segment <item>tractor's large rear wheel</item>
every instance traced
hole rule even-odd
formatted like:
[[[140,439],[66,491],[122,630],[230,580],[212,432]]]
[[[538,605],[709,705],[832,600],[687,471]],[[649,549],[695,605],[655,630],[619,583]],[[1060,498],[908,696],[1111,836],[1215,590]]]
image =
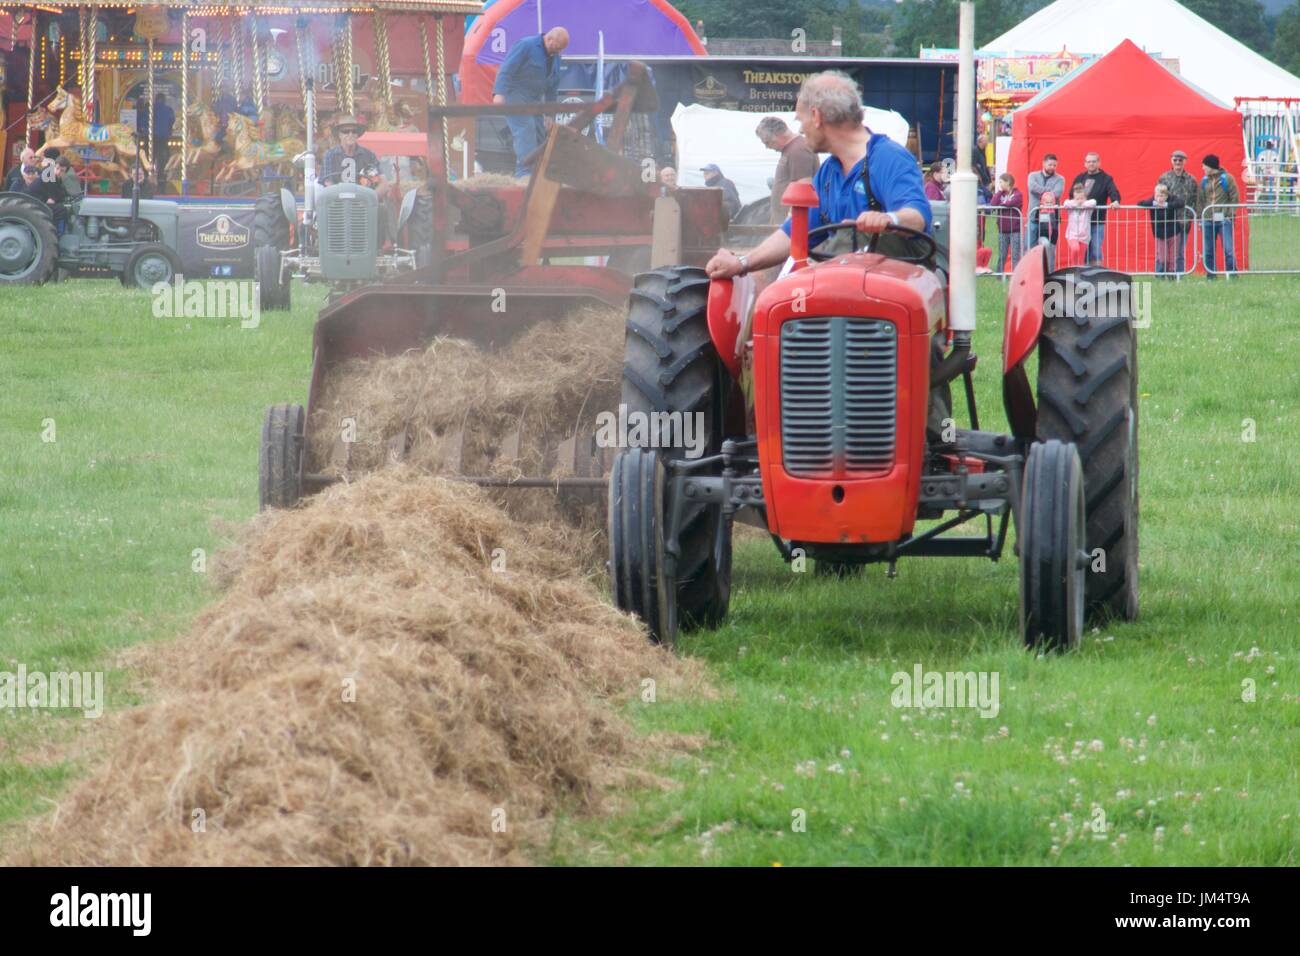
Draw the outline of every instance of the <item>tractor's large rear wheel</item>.
[[[1020,618],[1023,637],[1029,647],[1066,650],[1076,647],[1082,638],[1084,616],[1086,555],[1082,552],[1085,529],[1084,478],[1075,445],[1055,441],[1033,444],[1026,466],[1017,535],[1020,553]]]
[[[1037,435],[1040,440],[1056,439],[1077,444],[1084,475],[1087,521],[1086,549],[1091,557],[1086,586],[1088,618],[1134,620],[1139,612],[1138,567],[1138,402],[1136,337],[1129,306],[1128,278],[1098,269],[1073,269],[1054,274],[1049,281],[1061,282],[1065,294],[1053,300],[1064,307],[1048,309],[1044,321],[1039,350]]]
[[[712,343],[706,313],[709,280],[702,269],[688,267],[658,269],[636,276],[627,318],[621,400],[632,423],[634,414],[679,413],[670,418],[658,418],[659,430],[649,435],[646,444],[659,450],[665,461],[719,454],[723,440],[727,375]],[[731,521],[719,504],[691,502],[683,507],[676,575],[676,605],[683,627],[715,627],[724,619],[729,606],[732,556]]]
[[[36,285],[44,283],[52,277],[55,271],[58,249],[58,238],[52,216],[37,203],[24,196],[6,196],[0,199],[0,284]]]
[[[305,411],[301,405],[282,404],[271,406],[267,409],[263,427],[259,457],[259,492],[260,510],[291,508],[298,502],[302,494],[302,467],[305,442]]]
[[[615,606],[638,616],[647,626],[653,641],[671,646],[675,643],[678,626],[677,581],[670,570],[666,548],[667,523],[670,512],[667,475],[658,451],[639,448],[621,450],[616,456],[610,478],[608,515],[610,552],[610,582]]]
[[[281,260],[281,251],[269,245],[258,247],[255,251],[255,280],[257,285],[261,310],[282,311],[289,310],[291,306],[291,281],[283,272]]]

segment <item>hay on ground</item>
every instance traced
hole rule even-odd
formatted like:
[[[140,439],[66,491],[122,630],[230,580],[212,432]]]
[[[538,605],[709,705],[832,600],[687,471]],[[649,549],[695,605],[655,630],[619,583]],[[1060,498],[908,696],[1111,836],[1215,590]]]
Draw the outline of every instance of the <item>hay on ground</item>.
[[[514,523],[477,490],[402,468],[333,488],[300,510],[264,515],[226,563],[226,593],[179,642],[142,649],[152,702],[110,718],[88,736],[104,761],[37,824],[9,863],[66,864],[464,864],[522,862],[522,849],[545,833],[545,819],[558,810],[596,812],[614,785],[646,780],[642,767],[666,744],[634,733],[612,704],[654,679],[657,697],[703,689],[695,667],[648,643],[639,626],[609,606],[579,574],[571,556],[554,549],[536,529]]]

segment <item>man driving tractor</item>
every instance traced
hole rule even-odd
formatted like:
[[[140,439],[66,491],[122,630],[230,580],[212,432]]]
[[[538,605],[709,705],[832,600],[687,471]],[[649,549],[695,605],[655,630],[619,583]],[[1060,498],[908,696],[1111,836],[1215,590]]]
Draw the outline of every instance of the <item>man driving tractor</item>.
[[[836,70],[810,75],[801,86],[795,113],[806,141],[815,152],[830,152],[812,181],[821,202],[809,212],[809,231],[834,223],[856,221],[857,231],[877,235],[894,225],[928,233],[933,220],[921,173],[913,155],[883,134],[874,134],[863,125],[864,111],[858,86],[848,75]],[[790,254],[790,219],[748,254],[738,256],[724,247],[706,265],[707,274],[714,279],[726,279],[784,263]],[[867,164],[867,177],[863,176],[864,158]]]

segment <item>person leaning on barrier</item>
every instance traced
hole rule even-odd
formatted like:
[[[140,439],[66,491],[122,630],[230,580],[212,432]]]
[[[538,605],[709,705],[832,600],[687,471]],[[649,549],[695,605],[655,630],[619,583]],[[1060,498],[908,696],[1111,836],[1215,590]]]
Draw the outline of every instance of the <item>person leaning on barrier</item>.
[[[1044,156],[1041,170],[1030,173],[1026,184],[1028,207],[1027,234],[1027,245],[1031,247],[1038,244],[1040,229],[1043,225],[1042,201],[1044,193],[1050,193],[1055,197],[1064,196],[1066,184],[1063,176],[1058,173],[1058,157],[1050,152]],[[1051,242],[1055,246],[1055,237]]]
[[[999,241],[995,272],[1014,271],[1021,258],[1021,233],[1024,198],[1020,190],[1016,188],[1014,177],[1009,173],[999,176],[997,183],[998,188],[991,200],[991,206],[1000,207],[997,215]],[[1008,252],[1011,258],[1010,268],[1006,269]]]
[[[1183,232],[1185,202],[1182,198],[1171,194],[1168,185],[1158,182],[1151,198],[1140,200],[1137,205],[1151,209],[1151,228],[1156,241],[1155,265],[1157,274],[1171,274],[1178,271],[1177,264]]]
[[[1217,249],[1216,240],[1222,238],[1225,271],[1229,273],[1236,271],[1234,246],[1234,207],[1240,203],[1239,187],[1234,177],[1222,169],[1218,155],[1210,154],[1203,159],[1204,176],[1200,185],[1201,212],[1203,236],[1204,260],[1208,280],[1214,280],[1216,271]]]
[[[1071,196],[1078,185],[1083,184],[1085,188],[1085,199],[1094,200],[1099,208],[1092,218],[1087,254],[1087,264],[1092,265],[1102,265],[1107,214],[1104,207],[1110,205],[1117,205],[1123,200],[1113,178],[1101,168],[1099,154],[1093,150],[1085,155],[1085,171],[1077,175],[1071,185]]]

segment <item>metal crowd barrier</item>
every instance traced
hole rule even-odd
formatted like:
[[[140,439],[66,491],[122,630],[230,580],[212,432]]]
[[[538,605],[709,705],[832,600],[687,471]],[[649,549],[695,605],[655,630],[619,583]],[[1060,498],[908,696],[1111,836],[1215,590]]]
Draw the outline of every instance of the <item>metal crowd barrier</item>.
[[[1026,248],[1026,222],[1023,208],[1019,209],[981,203],[978,207],[979,217],[979,245],[991,251],[987,272],[977,274],[1009,277]],[[1014,224],[1007,243],[1002,242],[1001,222],[1014,216]]]
[[[1049,225],[1055,225],[1056,240],[1049,252],[1049,264],[1056,268],[1078,265],[1096,264],[1132,275],[1164,275],[1178,278],[1195,272],[1199,256],[1198,231],[1194,212],[1189,209],[1173,212],[1136,205],[1095,206],[1091,211],[1087,241],[1074,244],[1068,239],[1070,209],[1065,207],[1031,208],[1026,217],[1026,247],[1049,231]]]
[[[1281,204],[1270,202],[1209,205],[1203,210],[1198,229],[1200,246],[1207,271],[1213,266],[1214,274],[1300,274],[1300,202]],[[1228,240],[1233,255],[1231,264],[1227,260]],[[1208,255],[1213,243],[1215,254],[1212,264]]]

